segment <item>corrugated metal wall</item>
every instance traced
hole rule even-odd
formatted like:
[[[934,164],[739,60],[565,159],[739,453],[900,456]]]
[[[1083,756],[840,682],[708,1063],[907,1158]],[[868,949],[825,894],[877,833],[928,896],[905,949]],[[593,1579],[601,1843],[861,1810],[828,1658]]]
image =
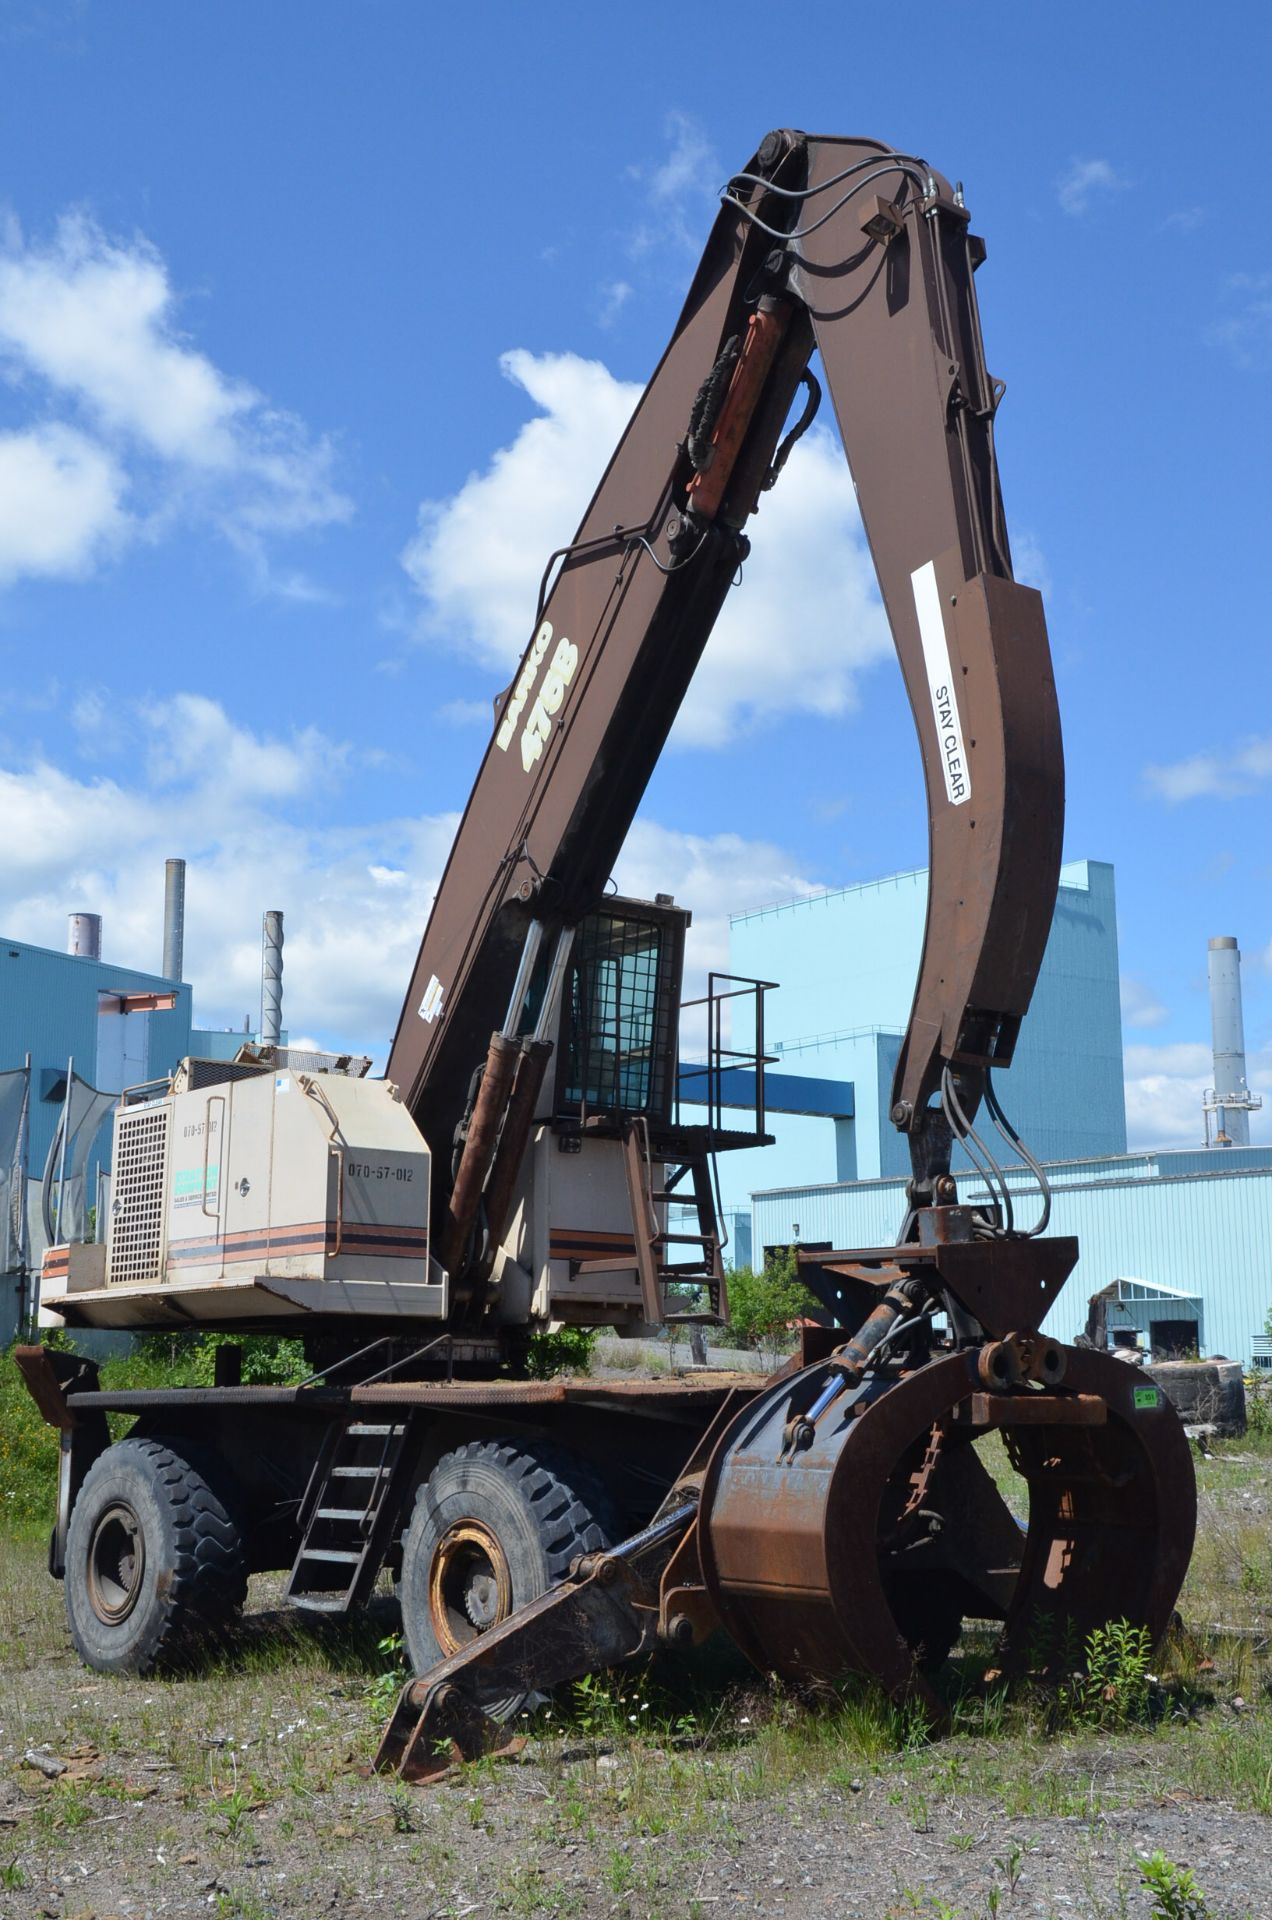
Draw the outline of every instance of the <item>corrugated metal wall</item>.
[[[1067,1341],[1084,1326],[1089,1295],[1119,1278],[1132,1278],[1200,1297],[1204,1304],[1203,1350],[1251,1365],[1254,1342],[1272,1309],[1272,1154],[1263,1148],[1135,1155],[1047,1168],[1054,1189],[1050,1234],[1079,1237],[1080,1262],[1048,1320],[1047,1331]],[[798,1239],[847,1247],[892,1244],[905,1212],[904,1181],[890,1180],[851,1186],[826,1185],[757,1193],[753,1204],[755,1249]],[[1012,1187],[1028,1220],[1028,1184],[1013,1178]],[[961,1187],[961,1197],[976,1202],[979,1190],[970,1180]]]
[[[727,1168],[730,1203],[752,1189],[797,1179],[804,1171],[827,1180],[835,1175],[837,1148],[862,1180],[885,1176],[908,1164],[904,1146],[888,1118],[892,1069],[910,1010],[926,918],[927,873],[918,870],[736,916],[730,921],[730,963],[735,974],[780,982],[766,998],[766,1041],[786,1072],[854,1081],[856,1103],[850,1142],[837,1141],[831,1125],[771,1118],[777,1142],[765,1167],[747,1156]],[[1065,866],[1045,957],[1006,1089],[1013,1121],[1032,1148],[1048,1160],[1125,1152],[1126,1139],[1114,873],[1107,863],[1079,861]]]
[[[98,991],[140,993],[177,990],[177,1004],[171,1011],[105,1017],[146,1022],[145,1069],[135,1077],[142,1079],[168,1072],[189,1049],[192,988],[137,970],[68,955],[16,941],[0,939],[0,1068],[19,1067],[28,1051],[32,1057],[30,1166],[33,1173],[41,1173],[61,1104],[45,1098],[47,1075],[64,1075],[69,1057],[74,1056],[76,1073],[92,1084],[97,1084],[101,1016],[98,1011]]]

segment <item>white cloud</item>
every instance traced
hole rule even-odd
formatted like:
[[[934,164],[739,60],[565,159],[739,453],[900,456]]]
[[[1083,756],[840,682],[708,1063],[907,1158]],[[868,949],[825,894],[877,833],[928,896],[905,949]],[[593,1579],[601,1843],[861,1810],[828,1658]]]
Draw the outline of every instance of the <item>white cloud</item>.
[[[676,111],[668,116],[665,128],[671,147],[666,157],[653,171],[649,181],[650,197],[659,202],[679,202],[692,193],[717,192],[720,184],[720,163],[705,131],[690,115]]]
[[[1130,1045],[1125,1050],[1128,1141],[1132,1150],[1157,1146],[1201,1146],[1204,1141],[1203,1098],[1214,1085],[1212,1050],[1202,1042]],[[1255,1094],[1272,1088],[1272,1048],[1263,1048],[1248,1057],[1248,1083]],[[1272,1140],[1272,1105],[1250,1115],[1250,1138],[1257,1143]]]
[[[804,896],[821,888],[796,870],[788,854],[770,842],[748,840],[733,834],[693,835],[639,817],[633,824],[616,865],[614,877],[620,893],[638,899],[653,899],[658,892],[671,894],[678,904],[689,908],[693,917],[686,941],[683,999],[694,1000],[706,992],[708,970],[729,970],[729,916],[778,900]],[[683,1017],[681,1041],[685,1056],[700,1055],[706,1038],[703,1012],[693,1008]],[[732,1008],[725,1007],[723,1032],[726,1042],[732,1029]]]
[[[1207,217],[1205,207],[1193,204],[1176,209],[1164,217],[1159,226],[1159,231],[1173,231],[1186,234],[1197,231],[1204,223]]]
[[[260,915],[277,906],[286,914],[285,1016],[331,1041],[383,1054],[392,1032],[457,816],[389,819],[354,829],[300,826],[295,811],[317,797],[350,752],[307,730],[278,741],[235,725],[213,700],[185,693],[170,701],[132,710],[128,778],[84,778],[39,758],[28,766],[0,768],[0,814],[7,826],[0,844],[0,926],[8,936],[62,948],[68,911],[83,909],[103,914],[105,956],[121,964],[157,971],[160,956],[164,858],[178,853],[188,859],[186,968],[195,985],[195,1018],[205,1025],[237,1024],[259,1011]]]
[[[707,968],[726,969],[729,963],[729,916],[777,901],[821,891],[820,885],[799,872],[784,849],[770,842],[750,840],[734,834],[694,835],[640,817],[632,825],[613,874],[620,892],[635,898],[652,899],[658,892],[669,893],[694,914],[688,947],[696,991],[702,990]]]
[[[131,527],[121,502],[126,486],[119,468],[103,448],[70,427],[50,423],[25,431],[0,434],[0,586],[23,575],[42,576],[78,575],[89,572],[101,557],[122,543]]]
[[[603,365],[571,355],[534,355],[520,350],[503,354],[500,363],[504,376],[527,393],[539,412],[521,428],[511,445],[496,452],[484,472],[472,475],[449,499],[422,503],[418,531],[403,554],[403,565],[427,602],[427,631],[502,674],[501,685],[511,676],[531,631],[540,581],[549,553],[571,539],[611,449],[625,428],[641,389],[616,381]]]
[[[1211,1050],[1199,1042],[1156,1045],[1134,1044],[1126,1046],[1124,1056],[1128,1144],[1132,1150],[1163,1146],[1201,1145],[1203,1141],[1202,1099],[1214,1076]]]
[[[1079,217],[1088,211],[1094,200],[1123,191],[1130,183],[1118,173],[1107,160],[1100,158],[1081,159],[1075,158],[1057,183],[1057,196],[1062,210],[1070,216]]]
[[[493,719],[494,707],[492,700],[458,698],[443,704],[437,711],[437,719],[456,727],[490,727]]]
[[[183,693],[141,709],[149,739],[148,766],[152,784],[163,789],[186,786],[198,790],[213,783],[224,792],[227,807],[286,798],[328,783],[349,757],[347,748],[330,742],[315,729],[302,729],[285,742],[260,736],[234,724],[217,701],[201,695]]]
[[[612,326],[632,296],[634,289],[627,280],[618,279],[610,282],[601,289],[598,316],[598,322],[604,329]]]
[[[751,527],[752,553],[715,629],[677,726],[678,743],[721,745],[737,733],[787,711],[839,715],[855,708],[860,672],[890,652],[890,641],[859,519],[851,479],[837,439],[817,427],[800,442]],[[450,497],[421,506],[418,531],[402,561],[426,601],[422,632],[433,643],[457,647],[508,682],[528,640],[546,556],[571,538],[637,400],[641,389],[617,380],[598,362],[518,351],[503,356],[502,370],[531,397],[540,412]]]
[[[1150,789],[1169,802],[1175,803],[1201,797],[1232,798],[1249,796],[1272,777],[1272,736],[1249,738],[1239,747],[1225,753],[1200,752],[1174,763],[1147,766],[1144,777]]]
[[[1154,1028],[1165,1024],[1169,1018],[1169,1010],[1160,1003],[1150,987],[1136,976],[1122,975],[1120,984],[1122,1018],[1127,1026],[1140,1029]]]
[[[1037,537],[1028,528],[1017,528],[1012,532],[1011,543],[1014,575],[1017,581],[1033,587],[1041,593],[1046,601],[1053,592],[1053,581],[1046,555]]]
[[[723,168],[703,127],[691,116],[678,111],[668,115],[663,129],[668,145],[665,157],[653,166],[633,166],[628,173],[644,186],[650,212],[637,225],[628,242],[631,256],[642,259],[660,250],[699,252],[715,209],[723,178]]]
[[[0,373],[37,415],[30,429],[0,443],[0,474],[38,468],[26,513],[1,536],[0,563],[6,575],[78,573],[143,528],[157,534],[174,515],[206,517],[253,560],[259,581],[295,598],[313,592],[294,572],[273,582],[264,562],[264,541],[347,519],[352,506],[333,485],[333,448],[246,384],[223,373],[179,331],[176,299],[163,258],[144,239],[112,240],[83,213],[64,216],[47,245],[27,240],[12,224],[0,241]],[[127,485],[137,498],[131,519],[124,516],[120,503]]]
[[[0,928],[6,936],[62,949],[68,911],[87,910],[103,915],[105,957],[119,965],[157,971],[161,953],[164,859],[177,854],[188,859],[185,959],[199,1024],[236,1027],[259,1014],[261,913],[277,907],[285,913],[284,1023],[331,1046],[369,1052],[383,1062],[459,816],[394,817],[353,828],[299,825],[297,815],[317,802],[333,773],[358,756],[308,729],[278,740],[237,725],[208,697],[185,692],[166,702],[130,709],[123,720],[125,776],[91,778],[37,756],[29,765],[0,767]],[[779,848],[729,835],[700,838],[638,820],[617,863],[618,884],[642,897],[669,891],[694,910],[689,978],[700,989],[707,968],[727,962],[729,912],[811,889]],[[102,710],[86,695],[77,702],[77,728],[91,739]]]
[[[1226,349],[1241,368],[1266,367],[1272,348],[1272,273],[1241,273],[1230,276],[1223,290],[1231,311],[1210,329],[1209,338]]]

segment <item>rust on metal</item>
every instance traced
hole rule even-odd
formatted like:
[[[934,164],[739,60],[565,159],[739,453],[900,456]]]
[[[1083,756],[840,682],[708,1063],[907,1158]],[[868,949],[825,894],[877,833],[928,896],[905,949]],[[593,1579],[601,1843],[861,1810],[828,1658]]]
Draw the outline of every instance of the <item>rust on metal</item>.
[[[767,301],[750,317],[743,343],[723,406],[711,437],[708,458],[687,487],[690,508],[708,522],[715,519],[779,350],[791,311],[789,301]]]
[[[69,1405],[65,1389],[56,1369],[50,1350],[41,1345],[34,1346],[18,1345],[14,1351],[14,1361],[41,1416],[50,1426],[69,1432],[76,1424],[75,1413]]]
[[[1023,1393],[1001,1394],[976,1392],[953,1409],[951,1416],[956,1423],[984,1429],[1020,1426],[1101,1426],[1107,1423],[1108,1411],[1105,1401],[1094,1394]]]
[[[811,1447],[784,1457],[782,1438],[793,1408],[808,1405],[827,1375],[825,1366],[771,1388],[741,1416],[714,1459],[703,1492],[704,1519],[698,1534],[705,1584],[726,1629],[762,1670],[830,1680],[849,1670],[876,1677],[897,1699],[914,1699],[937,1725],[945,1710],[924,1675],[951,1647],[965,1616],[1002,1620],[1004,1669],[1019,1667],[1039,1617],[1071,1618],[1079,1634],[1114,1616],[1142,1623],[1154,1639],[1164,1630],[1186,1569],[1196,1517],[1190,1452],[1179,1421],[1161,1404],[1146,1410],[1130,1370],[1107,1355],[1068,1349],[1065,1391],[996,1397],[980,1389],[974,1349],[932,1361],[818,1423]],[[1014,1462],[1029,1491],[1029,1524],[1023,1537],[970,1445],[976,1431],[990,1425],[1009,1428]],[[911,1501],[915,1474],[924,1482],[921,1509]]]
[[[514,1414],[519,1407],[578,1405],[656,1407],[663,1403],[671,1411],[709,1407],[730,1393],[753,1394],[761,1390],[762,1377],[751,1374],[707,1372],[659,1380],[605,1380],[558,1378],[545,1381],[503,1380],[466,1383],[401,1382],[352,1387],[249,1386],[234,1388],[201,1388],[71,1391],[69,1412],[92,1410],[144,1413],[166,1409],[281,1407],[334,1411],[344,1407],[491,1408]]]
[[[485,1065],[468,1122],[462,1152],[453,1182],[442,1243],[442,1263],[452,1275],[461,1265],[480,1203],[482,1190],[495,1155],[501,1123],[521,1052],[517,1042],[498,1031],[491,1035]]]

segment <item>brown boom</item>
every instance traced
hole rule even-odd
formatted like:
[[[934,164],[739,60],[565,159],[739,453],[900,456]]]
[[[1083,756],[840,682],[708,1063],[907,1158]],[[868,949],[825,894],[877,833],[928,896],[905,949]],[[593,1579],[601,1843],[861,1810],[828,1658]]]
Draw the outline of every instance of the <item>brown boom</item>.
[[[785,131],[770,134],[728,190],[672,340],[542,601],[519,673],[506,693],[424,937],[387,1066],[442,1165],[462,1109],[462,1093],[504,1011],[531,915],[551,929],[572,925],[597,902],[748,542],[742,530],[780,462],[777,443],[815,347],[821,354],[921,742],[929,806],[931,881],[926,935],[912,1015],[896,1074],[893,1119],[912,1134],[916,1171],[948,1166],[948,1146],[926,1140],[930,1102],[951,1067],[964,1114],[974,1114],[988,1064],[1007,1063],[1033,990],[1054,907],[1061,847],[1063,779],[1059,724],[1041,598],[1013,581],[992,440],[1001,388],[986,371],[972,274],[985,255],[957,190],[924,163],[871,141],[820,138]]]

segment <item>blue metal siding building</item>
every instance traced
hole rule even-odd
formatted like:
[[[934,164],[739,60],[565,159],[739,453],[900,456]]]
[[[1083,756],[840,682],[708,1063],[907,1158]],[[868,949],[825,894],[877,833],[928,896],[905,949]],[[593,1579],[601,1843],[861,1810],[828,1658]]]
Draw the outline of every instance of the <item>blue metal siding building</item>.
[[[889,1119],[892,1077],[913,994],[926,918],[927,874],[921,869],[735,916],[731,921],[730,962],[734,974],[781,983],[766,999],[767,1050],[779,1058],[773,1074],[820,1079],[850,1088],[829,1117],[773,1113],[774,1147],[720,1156],[719,1168],[726,1211],[745,1208],[752,1191],[820,1182],[870,1181],[909,1173],[907,1147]],[[1040,1157],[1057,1160],[1123,1154],[1126,1136],[1114,873],[1106,862],[1075,862],[1064,867],[1054,920],[1031,1010],[1023,1026],[1013,1065],[1000,1079],[1000,1093],[1018,1130]],[[771,1236],[756,1230],[756,1249]]]
[[[1109,1326],[1138,1327],[1147,1337],[1156,1322],[1196,1320],[1199,1351],[1236,1360],[1247,1368],[1262,1361],[1264,1323],[1272,1307],[1272,1149],[1256,1147],[1152,1152],[1066,1162],[1046,1168],[1054,1198],[1049,1234],[1078,1236],[1080,1261],[1046,1322],[1047,1331],[1067,1341],[1084,1327],[1089,1296],[1122,1280],[1121,1300]],[[843,1248],[893,1244],[905,1212],[904,1179],[886,1179],[850,1185],[797,1186],[754,1194],[753,1210],[754,1250],[798,1240]],[[1022,1215],[1028,1221],[1037,1193],[1024,1173],[1009,1178]],[[976,1205],[988,1198],[977,1180],[960,1181],[960,1197]]]
[[[58,1120],[69,1058],[73,1057],[77,1076],[109,1092],[169,1072],[191,1047],[191,987],[155,975],[8,939],[0,941],[0,1068],[20,1068],[29,1052],[32,1063],[29,1160],[30,1174],[39,1176]],[[175,993],[176,1005],[168,1010],[121,1014],[102,1011],[104,996]]]

